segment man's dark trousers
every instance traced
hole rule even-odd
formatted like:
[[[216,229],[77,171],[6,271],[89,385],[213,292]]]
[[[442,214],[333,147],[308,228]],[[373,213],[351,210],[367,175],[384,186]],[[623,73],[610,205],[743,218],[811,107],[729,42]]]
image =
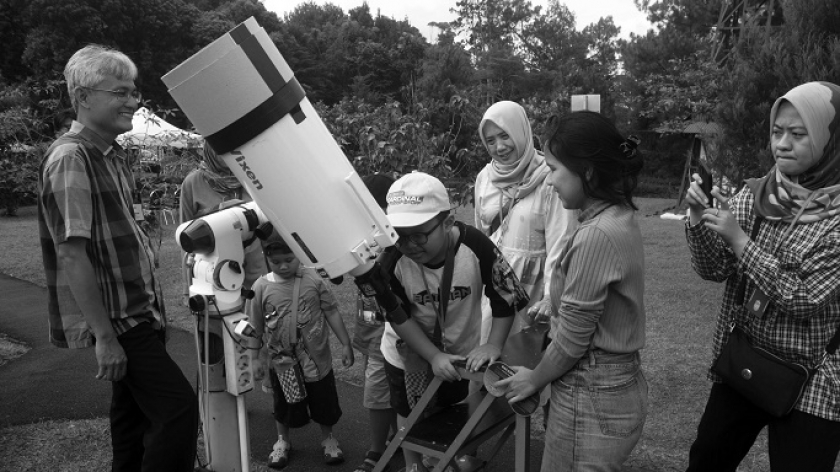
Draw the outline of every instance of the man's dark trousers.
[[[186,472],[194,470],[198,421],[197,397],[192,387],[178,366],[166,352],[164,331],[154,331],[149,323],[142,323],[117,337],[128,359],[127,374],[121,381],[113,383],[113,393],[110,414],[113,457],[112,472]]]

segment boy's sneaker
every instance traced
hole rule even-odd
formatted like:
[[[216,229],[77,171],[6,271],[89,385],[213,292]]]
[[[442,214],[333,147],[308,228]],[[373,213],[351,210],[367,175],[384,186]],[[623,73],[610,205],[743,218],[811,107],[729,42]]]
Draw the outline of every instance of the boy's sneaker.
[[[343,453],[337,440],[330,434],[321,444],[324,449],[324,456],[326,464],[338,464],[344,461]]]
[[[285,441],[281,436],[273,446],[273,450],[269,456],[268,467],[275,469],[282,469],[287,465],[289,460],[290,446],[289,442]]]

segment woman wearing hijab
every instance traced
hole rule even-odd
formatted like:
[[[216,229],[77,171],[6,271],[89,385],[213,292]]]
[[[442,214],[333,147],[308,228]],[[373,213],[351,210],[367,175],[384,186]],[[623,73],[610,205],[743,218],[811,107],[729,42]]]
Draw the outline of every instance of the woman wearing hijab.
[[[732,322],[742,330],[754,346],[762,348],[785,360],[815,368],[840,322],[840,86],[825,82],[811,82],[796,87],[775,102],[770,113],[770,145],[776,165],[765,177],[747,180],[747,185],[736,195],[728,200],[715,187],[711,193],[719,203],[719,208],[709,208],[696,174],[687,195],[691,215],[686,230],[694,270],[704,279],[726,283],[721,309],[718,315],[713,344],[714,359],[729,338]],[[710,370],[707,377],[714,382],[690,452],[688,471],[734,471],[750,449],[760,431],[767,425],[771,471],[832,471],[840,448],[840,358],[832,354],[807,384],[792,412],[780,418],[770,415],[724,383]]]
[[[223,208],[232,203],[244,203],[252,200],[250,196],[223,161],[206,142],[203,148],[203,160],[198,168],[189,173],[181,184],[180,211],[180,223],[195,219]],[[254,281],[267,272],[267,267],[258,241],[254,241],[245,250],[245,259],[244,263],[245,275],[244,287],[249,288]],[[185,267],[184,272],[184,285],[183,292],[185,302],[188,297],[188,290],[192,280],[188,271]]]
[[[479,126],[481,139],[492,159],[478,175],[475,184],[475,226],[492,239],[519,278],[522,286],[529,294],[531,302],[521,313],[547,322],[551,312],[549,289],[552,269],[558,261],[568,230],[577,226],[576,212],[564,209],[557,196],[546,180],[549,171],[542,153],[535,149],[530,123],[523,107],[511,101],[500,101],[488,108]],[[482,304],[482,342],[486,341],[489,332],[491,313],[488,299],[484,297]],[[513,335],[531,322],[527,317],[519,316],[510,331]]]

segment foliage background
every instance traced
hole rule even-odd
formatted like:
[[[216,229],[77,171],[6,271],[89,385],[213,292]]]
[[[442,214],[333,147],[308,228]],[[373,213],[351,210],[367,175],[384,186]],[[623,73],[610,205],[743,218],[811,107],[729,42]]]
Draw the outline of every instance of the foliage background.
[[[770,164],[766,151],[767,108],[776,96],[802,81],[819,79],[838,82],[840,5],[829,0],[731,2],[727,0],[635,0],[657,28],[624,40],[610,15],[590,25],[577,25],[573,12],[557,0],[535,7],[527,0],[452,0],[456,21],[437,24],[441,34],[430,44],[410,22],[373,14],[365,3],[346,12],[332,4],[303,3],[281,18],[253,0],[0,0],[0,151],[0,196],[9,215],[22,203],[31,203],[42,144],[52,140],[69,103],[61,72],[68,57],[82,45],[95,42],[119,48],[136,61],[142,74],[137,81],[145,97],[143,105],[186,130],[192,127],[172,101],[159,77],[243,20],[253,15],[274,41],[345,153],[361,174],[423,169],[449,181],[457,194],[468,200],[474,175],[488,160],[476,133],[483,109],[502,98],[525,104],[537,131],[550,113],[567,113],[572,94],[601,94],[602,110],[624,132],[643,136],[648,164],[642,178],[643,193],[674,196],[684,175],[684,159],[692,137],[673,135],[692,121],[716,121],[724,128],[715,162],[718,172],[738,182],[743,176],[766,172]],[[721,13],[730,13],[726,25],[739,27],[735,30],[717,28]]]
[[[721,132],[703,137],[714,151],[708,160],[718,179],[725,177],[737,187],[745,177],[765,174],[773,164],[767,149],[769,107],[776,98],[795,85],[812,80],[840,81],[840,2],[829,0],[634,0],[656,28],[624,40],[610,15],[588,25],[577,25],[574,13],[558,0],[551,0],[546,7],[532,5],[528,0],[453,0],[454,22],[436,24],[440,33],[432,44],[409,22],[374,14],[364,2],[346,12],[332,4],[303,3],[280,18],[257,0],[0,0],[0,153],[0,199],[10,215],[20,203],[32,203],[37,167],[44,145],[52,139],[70,105],[61,72],[68,57],[82,45],[94,42],[116,47],[135,59],[142,74],[137,81],[144,94],[144,106],[185,129],[193,128],[172,101],[159,77],[251,15],[266,29],[350,161],[362,176],[374,172],[401,174],[414,168],[432,172],[446,181],[463,202],[471,199],[471,181],[488,160],[476,132],[484,109],[497,100],[514,100],[526,106],[536,132],[550,114],[568,112],[573,94],[600,94],[603,112],[625,133],[642,136],[647,165],[640,180],[642,195],[675,197],[687,174],[686,159],[693,135],[682,134],[688,124],[713,121]],[[179,184],[177,174],[150,186]],[[195,164],[186,156],[172,152],[169,158]]]

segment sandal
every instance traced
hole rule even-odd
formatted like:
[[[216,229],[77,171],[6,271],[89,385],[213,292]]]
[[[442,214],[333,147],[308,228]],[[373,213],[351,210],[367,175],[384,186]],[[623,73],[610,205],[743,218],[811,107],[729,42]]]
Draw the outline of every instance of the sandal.
[[[343,452],[340,448],[338,441],[330,434],[321,444],[324,449],[324,456],[326,464],[338,464],[344,462],[344,457]]]
[[[382,453],[377,452],[373,451],[367,451],[363,463],[358,466],[354,469],[354,472],[372,472],[378,462],[382,456]],[[390,472],[391,468],[389,463],[384,467],[382,472]]]

